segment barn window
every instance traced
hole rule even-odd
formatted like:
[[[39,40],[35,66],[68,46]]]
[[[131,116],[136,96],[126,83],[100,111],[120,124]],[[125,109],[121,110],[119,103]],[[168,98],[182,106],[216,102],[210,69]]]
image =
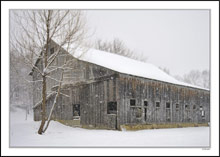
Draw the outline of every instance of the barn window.
[[[160,102],[156,102],[156,108],[159,108],[160,106]]]
[[[193,110],[197,109],[196,108],[196,105],[193,105]]]
[[[130,99],[130,106],[135,106],[136,104],[136,103],[135,99]]]
[[[144,107],[148,107],[148,101],[144,101]]]
[[[179,109],[179,104],[176,104],[176,109]]]
[[[170,103],[167,102],[166,105],[166,109],[170,109]]]
[[[185,105],[185,109],[189,110],[189,105]]]
[[[203,110],[203,108],[204,107],[200,106],[200,110]]]
[[[50,54],[51,56],[54,52],[54,48],[51,48],[50,50]]]
[[[205,117],[205,111],[204,110],[201,112],[201,116],[204,117]]]
[[[80,116],[80,104],[73,104],[73,116]]]
[[[108,102],[107,107],[107,114],[116,114],[117,112],[117,102]]]

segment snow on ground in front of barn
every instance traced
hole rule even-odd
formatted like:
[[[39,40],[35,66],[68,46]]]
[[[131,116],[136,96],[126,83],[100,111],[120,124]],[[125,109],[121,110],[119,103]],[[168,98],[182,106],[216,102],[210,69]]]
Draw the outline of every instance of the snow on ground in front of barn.
[[[59,123],[52,120],[48,129],[44,135],[38,135],[37,131],[41,122],[34,122],[32,116],[33,115],[29,115],[27,120],[25,120],[25,112],[20,109],[15,109],[17,110],[10,113],[10,147],[98,147],[115,147],[119,146],[122,147],[209,147],[209,127],[180,128],[166,129],[143,130],[137,131],[124,131],[102,130],[91,130],[79,128],[73,128]]]

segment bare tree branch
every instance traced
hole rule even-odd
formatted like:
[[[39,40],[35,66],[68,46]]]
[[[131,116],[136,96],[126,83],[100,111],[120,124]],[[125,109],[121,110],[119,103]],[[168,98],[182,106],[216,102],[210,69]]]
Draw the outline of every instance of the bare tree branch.
[[[48,89],[51,83],[47,84],[48,80],[55,84],[60,84],[59,89],[56,95],[56,99],[60,95],[60,91],[63,80],[63,73],[67,70],[73,70],[73,67],[69,66],[76,60],[70,59],[66,59],[71,55],[68,53],[74,54],[79,48],[82,52],[86,50],[86,48],[82,48],[85,37],[85,22],[81,13],[81,11],[75,10],[76,11],[70,10],[15,10],[10,12],[14,14],[14,20],[17,25],[16,29],[12,32],[10,32],[10,47],[14,49],[16,53],[18,53],[23,56],[26,63],[28,65],[33,69],[33,75],[38,77],[39,79],[31,81],[34,82],[42,82],[42,87],[38,89],[41,93],[42,100],[37,103],[41,102],[41,124],[38,133],[41,134],[45,132],[46,112],[46,101],[48,97],[48,92],[52,89]],[[58,64],[57,67],[54,66],[55,60],[64,57],[66,62],[59,62],[59,66]],[[50,53],[51,45],[56,45],[54,54]],[[58,80],[56,75],[60,75],[62,79]],[[50,119],[46,125],[46,129],[49,124]],[[26,54],[28,54],[32,57],[28,58]],[[53,113],[53,107],[50,112]],[[81,52],[80,58],[83,54]],[[37,92],[38,90],[36,87],[35,89]]]
[[[141,54],[135,53],[136,52],[131,50],[122,42],[124,41],[117,39],[119,38],[116,38],[112,41],[104,41],[100,39],[96,41],[95,45],[94,46],[96,49],[109,52],[112,53],[113,53],[123,56],[133,59],[138,60],[144,62],[146,62],[148,58],[142,53]]]

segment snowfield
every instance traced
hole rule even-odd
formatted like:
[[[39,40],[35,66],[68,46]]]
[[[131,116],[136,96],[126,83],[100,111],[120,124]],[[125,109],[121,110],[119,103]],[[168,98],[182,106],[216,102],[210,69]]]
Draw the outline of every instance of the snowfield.
[[[79,128],[74,128],[52,121],[48,129],[44,135],[38,135],[37,131],[41,122],[34,122],[31,114],[25,121],[25,112],[20,109],[15,109],[17,110],[10,113],[10,147],[209,147],[209,127],[180,128],[168,129],[141,130],[139,131],[123,131],[101,130],[91,130]]]

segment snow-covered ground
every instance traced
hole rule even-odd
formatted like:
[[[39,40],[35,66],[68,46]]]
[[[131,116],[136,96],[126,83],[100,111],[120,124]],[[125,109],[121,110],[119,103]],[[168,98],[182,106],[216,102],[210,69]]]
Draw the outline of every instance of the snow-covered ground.
[[[101,130],[91,130],[79,128],[75,128],[69,127],[54,121],[52,121],[47,131],[44,135],[38,135],[37,131],[40,124],[41,123],[32,121],[32,115],[29,115],[27,120],[25,120],[25,113],[20,109],[15,109],[17,110],[10,113],[10,147],[209,147],[209,127],[180,128],[168,129],[143,130],[137,131],[123,131]]]

